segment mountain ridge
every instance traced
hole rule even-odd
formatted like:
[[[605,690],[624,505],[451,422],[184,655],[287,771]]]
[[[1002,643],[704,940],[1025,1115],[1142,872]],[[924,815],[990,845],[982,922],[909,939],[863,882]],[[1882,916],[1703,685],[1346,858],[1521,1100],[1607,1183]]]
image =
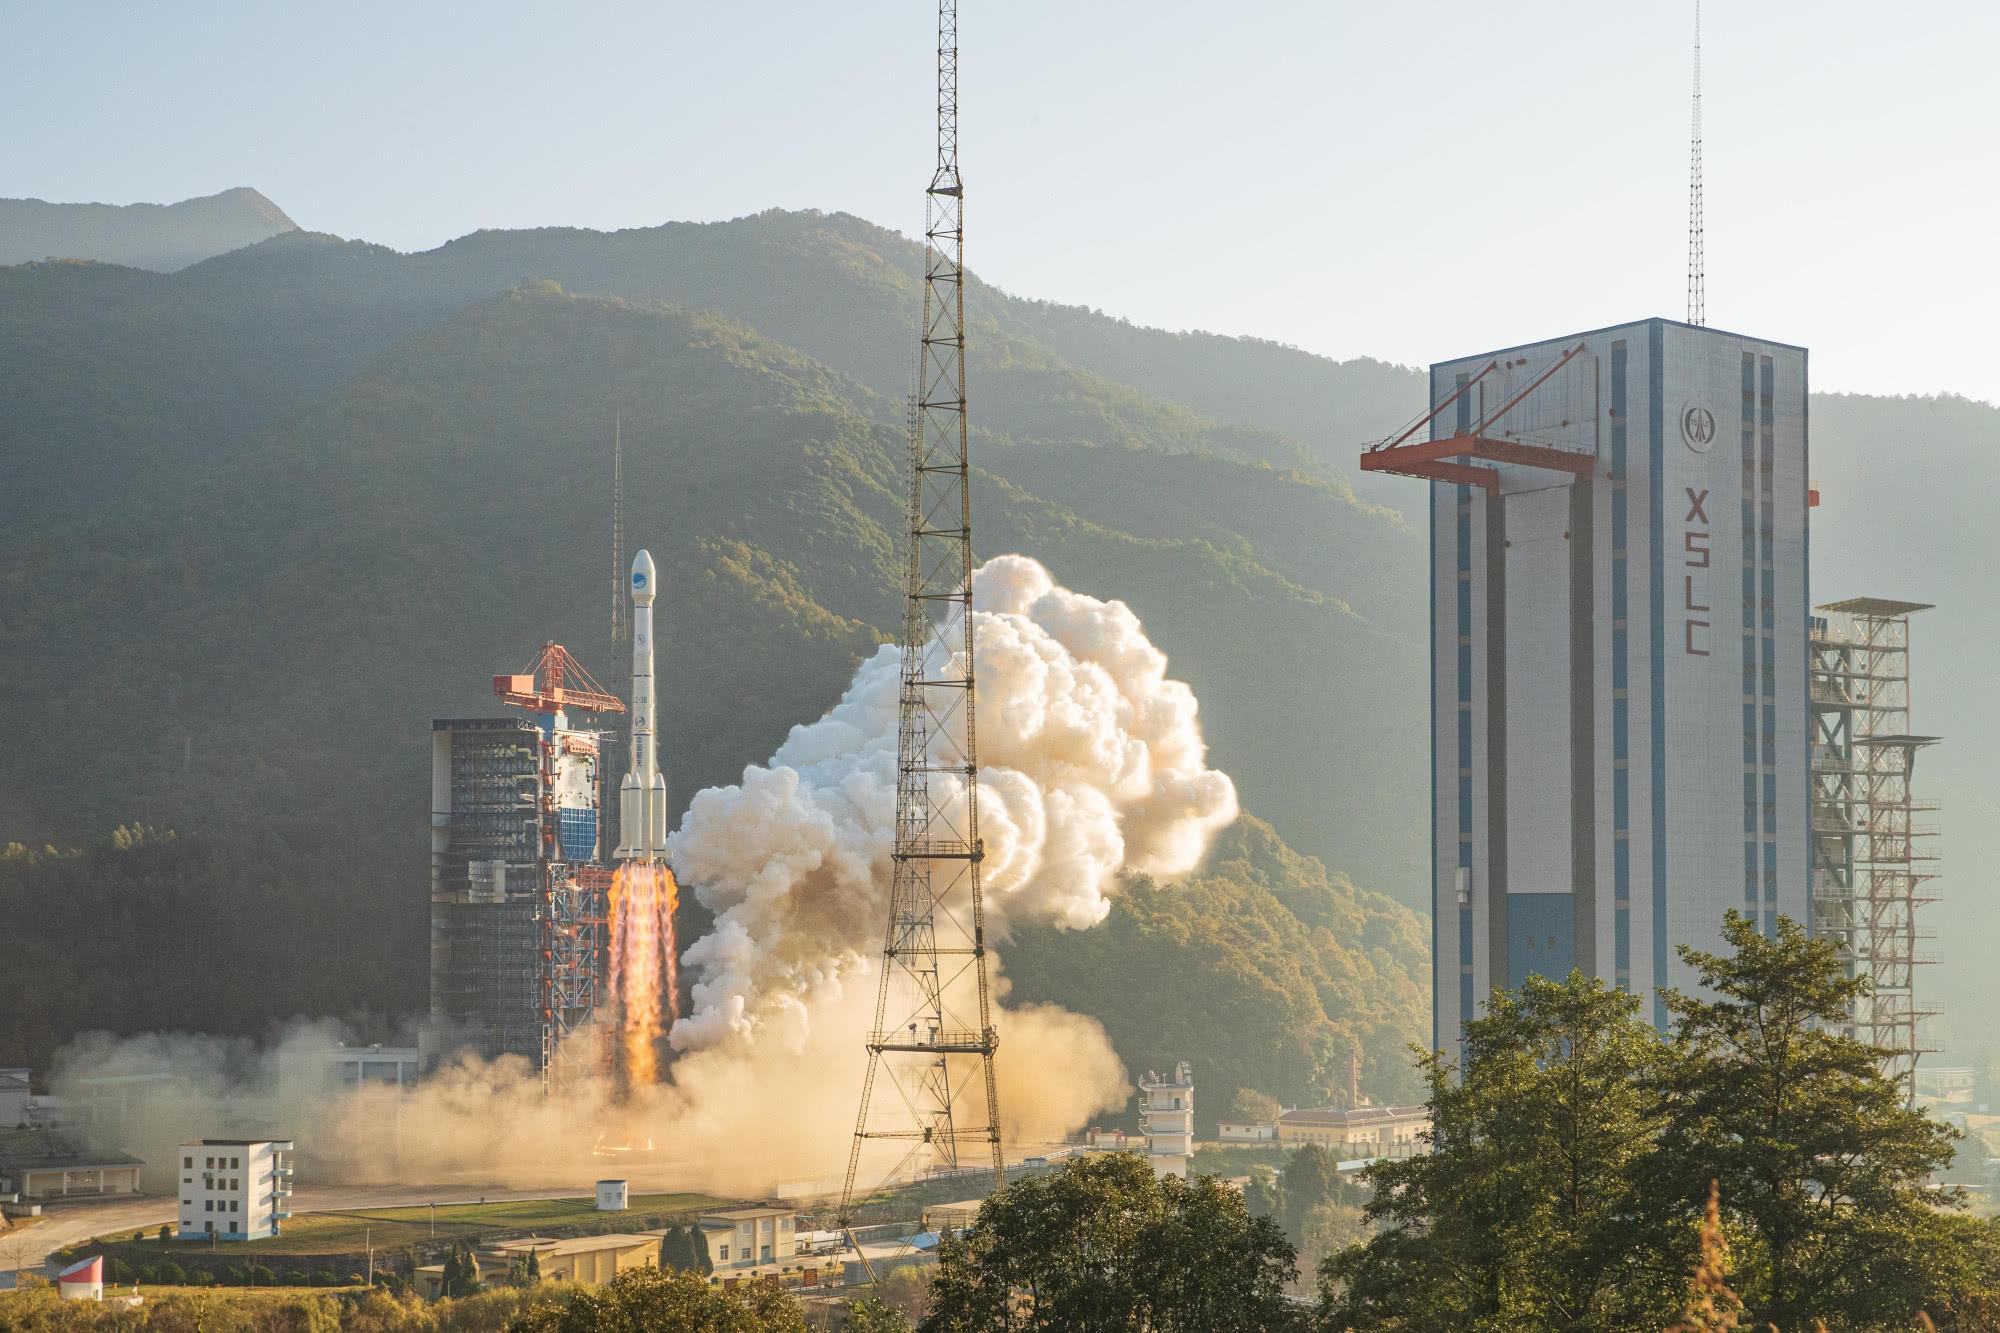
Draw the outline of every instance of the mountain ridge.
[[[254,188],[242,186],[166,204],[144,202],[120,205],[91,202],[56,202],[34,198],[0,198],[0,266],[53,258],[94,260],[168,273],[297,228],[297,224],[277,205]]]

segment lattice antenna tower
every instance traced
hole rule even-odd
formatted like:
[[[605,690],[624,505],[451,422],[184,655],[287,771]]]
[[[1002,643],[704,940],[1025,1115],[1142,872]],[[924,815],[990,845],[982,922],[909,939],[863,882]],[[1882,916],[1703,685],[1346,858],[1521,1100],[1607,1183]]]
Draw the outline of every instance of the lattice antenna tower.
[[[611,505],[611,661],[620,661],[618,650],[625,639],[625,606],[628,598],[626,558],[623,546],[622,525],[622,414],[614,414],[614,448]]]
[[[1698,326],[1705,325],[1705,246],[1701,69],[1701,19],[1700,0],[1695,0],[1695,15],[1690,156],[1690,194],[1688,239],[1687,304],[1686,323]]]
[[[980,882],[970,519],[965,350],[962,187],[957,152],[957,3],[939,0],[937,37],[937,161],[927,195],[927,249],[916,402],[909,439],[908,537],[899,701],[898,783],[892,883],[875,1019],[867,1042],[868,1064],[841,1204],[841,1217],[851,1219],[864,1151],[876,1141],[893,1161],[884,1180],[990,1164],[996,1188],[1004,1182],[994,1061],[998,1035],[992,1022]]]

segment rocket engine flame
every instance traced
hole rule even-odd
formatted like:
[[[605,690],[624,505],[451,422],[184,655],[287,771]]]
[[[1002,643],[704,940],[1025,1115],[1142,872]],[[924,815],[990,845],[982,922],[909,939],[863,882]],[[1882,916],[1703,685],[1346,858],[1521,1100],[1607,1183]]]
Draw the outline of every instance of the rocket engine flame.
[[[659,1041],[678,1016],[678,950],[674,920],[679,888],[671,869],[660,863],[627,862],[615,869],[608,903],[611,937],[609,986],[618,1028],[616,1042],[621,1079],[627,1088],[657,1083]]]

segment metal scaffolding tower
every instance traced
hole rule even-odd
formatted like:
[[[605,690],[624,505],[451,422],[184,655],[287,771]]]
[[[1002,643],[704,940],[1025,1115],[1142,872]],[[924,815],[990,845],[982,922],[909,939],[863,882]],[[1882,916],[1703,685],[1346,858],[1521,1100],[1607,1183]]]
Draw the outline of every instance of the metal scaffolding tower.
[[[1915,969],[1937,960],[1923,945],[1935,935],[1918,927],[1917,911],[1936,896],[1927,886],[1940,872],[1930,841],[1937,826],[1922,817],[1937,810],[1937,803],[1915,797],[1911,786],[1918,753],[1939,739],[1910,731],[1909,616],[1929,605],[1878,598],[1858,598],[1822,605],[1810,629],[1814,904],[1816,932],[1834,942],[1854,972],[1870,977],[1873,992],[1856,1003],[1849,1032],[1886,1052],[1883,1068],[1913,1091],[1916,1062],[1927,1050],[1922,1023],[1935,1012],[1918,1008]]]
[[[596,1013],[607,953],[609,871],[597,863],[602,849],[598,770],[600,736],[566,727],[567,711],[604,715],[624,713],[624,704],[590,677],[573,655],[551,640],[524,673],[494,677],[495,695],[536,715],[539,738],[534,790],[539,834],[539,896],[536,905],[536,984],[540,1024],[539,1066],[545,1093],[599,1062],[595,1054],[575,1047]],[[580,763],[591,776],[582,788],[589,793],[589,808],[564,805],[576,795],[558,791],[566,768]]]
[[[868,1063],[841,1203],[841,1217],[851,1219],[864,1147],[884,1139],[900,1148],[891,1177],[910,1171],[957,1172],[963,1144],[990,1158],[996,1186],[1004,1182],[994,1065],[997,1036],[991,1017],[980,881],[982,847],[978,830],[971,546],[965,371],[962,186],[958,168],[956,0],[939,0],[937,57],[937,163],[927,194],[927,251],[915,426],[909,437],[908,543],[901,653],[898,784],[892,883],[875,1019],[867,1043]],[[983,1095],[982,1113],[959,1115],[960,1101],[976,1106]]]

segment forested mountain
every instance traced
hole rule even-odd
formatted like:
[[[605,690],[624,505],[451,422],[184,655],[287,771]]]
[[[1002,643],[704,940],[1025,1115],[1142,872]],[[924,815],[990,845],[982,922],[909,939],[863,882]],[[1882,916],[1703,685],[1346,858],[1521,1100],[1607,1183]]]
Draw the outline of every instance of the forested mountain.
[[[0,199],[0,266],[51,258],[98,260],[166,273],[296,228],[296,223],[260,192],[240,186],[214,195],[167,204],[53,203],[37,199]]]
[[[479,233],[419,255],[294,230],[168,275],[71,261],[0,267],[0,461],[18,485],[0,486],[0,653],[22,705],[0,762],[0,841],[82,843],[136,819],[175,827],[224,865],[266,867],[274,904],[323,882],[286,861],[341,847],[358,921],[409,957],[401,1006],[421,1004],[425,734],[431,717],[493,711],[485,680],[558,637],[607,677],[609,443],[614,415],[624,422],[627,538],[652,545],[672,591],[661,665],[676,705],[664,728],[676,805],[700,785],[727,780],[832,701],[859,655],[894,630],[903,399],[912,361],[922,252],[907,239],[846,215],[777,213],[608,234],[565,229]],[[1418,487],[1372,477],[1359,499],[1347,476],[1355,449],[1421,410],[1422,376],[1375,361],[1337,363],[1255,340],[1172,334],[1007,294],[973,280],[968,290],[977,549],[1031,553],[1079,590],[1129,601],[1198,695],[1213,756],[1278,838],[1367,890],[1427,903],[1425,566]],[[1938,496],[1978,496],[2000,440],[2000,413],[1982,403],[1815,397],[1813,467],[1828,499],[1814,519],[1815,596],[1902,595],[1944,605],[1919,625],[1919,728],[1948,736],[1925,770],[1946,802],[1947,863],[1970,884],[1991,868],[1953,835],[1993,820],[1971,766],[1991,741],[1966,668],[1994,629],[1992,603],[1967,584],[1980,552],[1975,504],[1944,512]],[[1020,967],[1069,954],[1080,996],[1113,942],[1199,974],[1213,940],[1171,924],[1189,902],[1281,924],[1231,940],[1239,981],[1301,946],[1266,883],[1227,874],[1187,897],[1134,895],[1100,933],[1016,945]],[[1309,1024],[1305,1048],[1324,1054],[1349,1037],[1355,995],[1318,978],[1362,972],[1332,956],[1291,975],[1283,1010]],[[1937,920],[1969,938],[1993,916],[1949,883]],[[1386,966],[1383,995],[1398,995],[1420,960]],[[1359,949],[1334,926],[1313,948]],[[1300,1089],[1325,1072],[1300,1056]],[[1370,1061],[1397,1042],[1365,1038]]]
[[[483,233],[422,256],[296,233],[165,278],[94,266],[36,265],[0,271],[0,393],[21,407],[0,422],[0,444],[38,484],[0,504],[23,541],[73,542],[92,516],[114,514],[123,546],[154,517],[213,511],[218,497],[273,513],[315,480],[297,466],[271,476],[272,446],[312,420],[327,467],[355,466],[360,455],[340,419],[413,355],[442,357],[422,390],[442,430],[482,432],[490,417],[479,348],[426,342],[422,332],[508,273],[557,270],[584,287],[662,290],[749,323],[791,359],[815,342],[854,372],[878,375],[881,388],[842,374],[826,394],[895,445],[914,309],[913,246],[853,219],[774,213],[735,224],[669,226],[642,233]],[[1238,775],[1248,801],[1304,849],[1406,900],[1420,898],[1421,820],[1351,838],[1382,804],[1409,811],[1421,800],[1423,757],[1391,742],[1403,710],[1421,707],[1421,625],[1412,599],[1377,575],[1415,580],[1422,546],[1394,516],[1357,502],[1339,479],[1242,464],[1266,457],[1312,463],[1286,436],[1218,424],[1066,364],[1021,332],[1041,308],[980,290],[973,308],[976,451],[987,484],[1009,481],[1060,509],[979,501],[979,550],[1025,549],[1029,516],[1051,534],[1040,554],[1081,587],[1134,602],[1203,699],[1219,761]],[[560,465],[560,503],[537,496],[558,542],[605,542],[609,419],[623,411],[635,456],[690,447],[688,395],[704,372],[642,367],[621,380],[581,363],[583,351],[528,334],[528,348],[497,391],[536,390],[484,445],[511,470],[516,449]],[[823,595],[823,608],[892,632],[893,569],[879,564]],[[0,817],[36,829],[69,816],[85,831],[130,817],[110,784],[111,808],[93,808],[41,783],[8,795],[49,805]],[[607,594],[596,557],[573,551],[521,588],[529,619],[548,624],[532,594],[562,578],[594,618]],[[875,494],[867,547],[879,561],[899,527],[894,489]],[[431,496],[392,451],[374,450],[386,483],[400,479],[413,517],[431,511]],[[726,490],[670,521],[678,531],[715,524],[734,496]],[[174,736],[121,736],[116,744],[178,762]],[[1251,600],[1168,596],[1173,587],[1255,589]],[[380,413],[369,428],[400,446],[414,422]],[[1064,563],[1063,549],[1089,549],[1111,578]],[[1342,701],[1325,689],[1326,672],[1339,673]],[[588,628],[572,633],[590,660]],[[1071,446],[1107,446],[1103,459]],[[516,642],[545,637],[523,625]]]
[[[35,845],[138,818],[187,831],[173,846],[17,862],[0,881],[0,912],[38,932],[59,930],[49,902],[131,921],[146,946],[132,966],[46,982],[91,1000],[50,1010],[46,996],[4,995],[32,1059],[69,1022],[215,1024],[221,1014],[259,1021],[217,978],[197,995],[149,984],[153,969],[202,941],[201,912],[157,916],[159,903],[268,901],[272,940],[351,923],[378,944],[340,1003],[315,951],[287,952],[297,993],[276,1003],[409,1012],[422,1006],[426,900],[422,804],[430,717],[495,711],[485,682],[555,636],[601,663],[609,589],[606,476],[613,413],[626,443],[626,533],[650,544],[663,572],[663,741],[678,805],[699,786],[729,779],[834,700],[856,661],[896,623],[902,405],[737,322],[665,304],[573,295],[541,280],[480,301],[393,343],[330,392],[234,436],[190,430],[171,443],[180,460],[114,495],[79,486],[67,521],[23,523],[0,564],[0,622],[21,689],[43,702],[0,770],[7,835]],[[1341,714],[1298,663],[1317,662],[1362,681],[1394,661],[1388,692],[1416,683],[1415,625],[1369,590],[1341,598],[1345,549],[1361,567],[1371,530],[1408,547],[1415,539],[1333,482],[1175,447],[1014,444],[996,432],[983,440],[974,503],[982,550],[1029,550],[1073,586],[1129,600],[1200,696],[1216,761],[1236,773],[1248,805],[1278,814],[1323,844],[1359,833],[1368,812],[1407,799],[1349,751],[1390,747],[1398,705]],[[1384,1019],[1336,1027],[1323,979],[1378,965],[1344,958],[1363,944],[1297,926],[1262,943],[1286,951],[1262,989],[1311,1061],[1250,1063],[1244,1079],[1320,1087],[1328,1052],[1357,1034],[1385,1070],[1420,1028],[1421,950],[1383,960]],[[1264,885],[1234,882],[1228,891],[1252,917],[1291,916]],[[1043,992],[1061,993],[1063,941],[1039,948]],[[1373,898],[1401,940],[1420,937],[1414,916]],[[1330,545],[1264,532],[1277,511]],[[1341,830],[1326,823],[1329,806],[1354,812]]]
[[[1294,1106],[1344,1102],[1350,1052],[1361,1057],[1361,1086],[1380,1100],[1415,1101],[1422,1089],[1406,1043],[1425,1040],[1429,1022],[1428,933],[1416,915],[1382,895],[1363,891],[1285,846],[1268,825],[1248,815],[1222,837],[1207,868],[1187,882],[1167,888],[1140,879],[1116,902],[1108,922],[1080,935],[1043,928],[1024,932],[999,950],[1015,1001],[1051,1000],[1100,1018],[1129,1067],[1165,1068],[1199,1050],[1197,1110],[1202,1134],[1229,1113],[1237,1088],[1250,1087]]]

